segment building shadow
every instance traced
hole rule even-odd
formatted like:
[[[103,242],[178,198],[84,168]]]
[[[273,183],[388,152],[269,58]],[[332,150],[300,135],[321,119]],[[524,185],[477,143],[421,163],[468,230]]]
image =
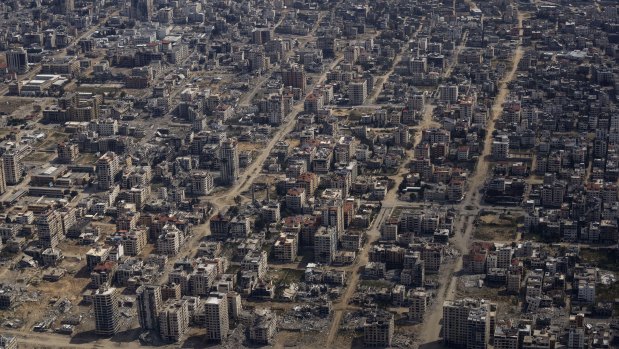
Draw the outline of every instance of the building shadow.
[[[111,339],[112,342],[119,343],[126,343],[135,341],[139,339],[139,335],[141,334],[141,330],[138,326],[138,328],[129,329],[127,330],[121,331],[115,334]]]
[[[70,343],[73,344],[78,344],[78,345],[91,343],[105,337],[97,335],[94,330],[88,330],[90,331],[86,331],[80,332],[71,337]]]
[[[426,343],[419,345],[418,349],[441,349],[445,348],[443,345],[442,340],[437,340],[435,341],[434,341]]]
[[[350,348],[369,348],[365,345],[364,341],[363,336],[361,336],[355,335],[352,339],[351,343]],[[379,346],[380,347],[372,347],[375,348],[384,348]]]
[[[217,348],[221,347],[221,343],[208,342],[205,334],[197,335],[189,336],[182,344],[179,348],[196,348],[194,349],[203,348]]]
[[[90,279],[91,277],[90,275],[91,273],[90,269],[89,271],[87,265],[85,265],[75,273],[73,277],[75,278],[86,279]]]
[[[305,247],[299,251],[299,255],[301,258],[300,262],[297,264],[297,268],[300,269],[304,269],[306,268],[308,263],[312,262],[314,257],[314,253],[313,248],[311,248]]]

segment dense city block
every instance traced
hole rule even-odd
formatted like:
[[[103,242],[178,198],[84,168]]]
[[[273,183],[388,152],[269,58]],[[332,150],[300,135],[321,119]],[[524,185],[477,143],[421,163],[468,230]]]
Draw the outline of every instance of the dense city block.
[[[619,5],[616,0],[296,0],[8,0],[0,2],[0,233],[0,348],[223,347],[325,348],[606,349],[619,347],[619,107]]]

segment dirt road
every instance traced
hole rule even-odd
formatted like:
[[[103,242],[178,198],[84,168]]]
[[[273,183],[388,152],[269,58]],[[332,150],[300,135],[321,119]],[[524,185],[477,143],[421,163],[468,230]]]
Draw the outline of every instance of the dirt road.
[[[392,209],[382,208],[377,215],[371,227],[368,231],[368,240],[359,254],[356,261],[350,269],[352,271],[350,279],[347,281],[347,285],[342,296],[333,306],[334,310],[334,313],[330,328],[327,336],[326,343],[327,348],[331,347],[338,332],[343,313],[348,307],[349,302],[356,290],[362,266],[366,265],[368,261],[369,250],[372,244],[380,238],[380,226],[386,215]]]
[[[47,333],[37,333],[35,332],[25,333],[18,331],[3,329],[2,331],[3,335],[16,336],[19,348],[24,349],[71,348],[71,349],[86,348],[98,349],[120,347],[130,349],[136,349],[143,348],[139,341],[126,342],[114,342],[106,338],[95,338],[93,334],[90,338],[82,337],[78,338]],[[170,349],[175,346],[169,345]]]
[[[389,70],[384,74],[376,78],[377,87],[375,88],[373,92],[368,98],[366,104],[371,104],[375,102],[377,97],[379,96],[384,88],[385,83],[389,80],[390,76],[394,73],[395,69],[400,62],[403,57],[406,45],[402,45],[401,49],[396,55]],[[411,37],[416,38],[423,27],[423,22]],[[422,16],[421,21],[422,21],[426,18]]]
[[[479,196],[474,194],[478,193],[483,186],[486,178],[489,166],[488,157],[491,151],[491,141],[496,121],[501,117],[503,104],[509,93],[509,84],[514,78],[518,64],[523,54],[523,49],[518,42],[511,60],[512,68],[503,78],[496,98],[492,108],[492,114],[487,126],[487,130],[482,155],[479,159],[476,170],[469,182],[465,199],[457,207],[457,215],[458,219],[454,227],[455,235],[449,242],[462,252],[467,251],[471,240],[473,229],[473,220],[479,210]],[[424,349],[441,348],[440,337],[443,301],[455,298],[457,279],[454,275],[463,268],[461,255],[451,267],[445,278],[441,279],[438,293],[431,310],[427,313],[419,332],[419,336],[416,341],[418,346],[423,345]],[[518,12],[519,27],[522,27],[523,14]],[[467,210],[468,206],[474,206],[474,210]]]
[[[98,23],[94,24],[90,28],[79,35],[74,39],[68,47],[72,47],[76,45],[82,38],[85,38],[93,34],[96,30],[100,29],[101,24],[102,24],[109,18],[119,15],[120,11],[115,11],[107,16],[106,18],[101,18]],[[19,77],[19,81],[27,81],[31,79],[38,74],[41,69],[41,65],[39,63],[35,68],[28,72],[23,76]],[[56,58],[65,57],[67,50],[65,49],[61,49],[57,51],[57,52],[50,56],[50,58]],[[7,86],[0,88],[0,95],[5,95],[8,91],[8,84]]]
[[[489,166],[488,157],[491,153],[492,145],[492,133],[494,133],[496,121],[501,117],[503,110],[503,105],[510,91],[508,85],[514,79],[518,64],[523,56],[523,50],[520,44],[518,44],[511,59],[512,68],[504,77],[501,82],[499,91],[494,101],[491,111],[491,116],[486,129],[486,133],[484,141],[484,146],[475,172],[469,181],[469,188],[481,188],[485,181]],[[519,27],[522,27],[523,14],[518,12]]]

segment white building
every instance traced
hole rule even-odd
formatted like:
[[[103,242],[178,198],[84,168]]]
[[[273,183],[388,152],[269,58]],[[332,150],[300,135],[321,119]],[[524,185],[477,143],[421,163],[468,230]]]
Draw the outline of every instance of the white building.
[[[595,282],[590,281],[586,280],[580,280],[578,284],[578,300],[581,301],[589,303],[594,303],[595,299]]]
[[[503,136],[499,136],[495,138],[492,143],[492,158],[495,160],[504,160],[509,158],[509,147],[510,145],[508,136],[504,135]]]
[[[192,173],[191,181],[192,189],[192,194],[197,195],[206,195],[210,193],[214,187],[214,183],[213,176],[207,172],[201,171]]]
[[[229,329],[228,306],[227,296],[220,294],[216,294],[211,296],[206,300],[205,307],[207,338],[210,341],[222,342],[227,336]]]

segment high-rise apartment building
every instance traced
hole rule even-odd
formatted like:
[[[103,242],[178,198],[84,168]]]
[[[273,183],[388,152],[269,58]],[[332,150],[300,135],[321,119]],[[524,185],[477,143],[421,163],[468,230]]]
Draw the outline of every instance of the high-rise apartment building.
[[[322,213],[322,225],[326,227],[331,227],[335,229],[337,234],[337,238],[341,237],[344,233],[344,218],[343,201],[340,199],[335,199],[327,202],[321,209]]]
[[[4,176],[6,183],[10,185],[14,185],[19,183],[22,177],[22,164],[19,152],[13,149],[10,149],[3,154],[2,157]]]
[[[446,103],[454,104],[458,102],[459,94],[459,89],[457,85],[440,85],[439,87],[440,101]]]
[[[13,73],[22,74],[26,73],[29,69],[28,64],[28,54],[26,50],[22,47],[15,49],[6,52],[6,61],[9,72]]]
[[[255,28],[252,32],[252,42],[255,44],[260,45],[265,44],[270,41],[272,40],[273,34],[273,30],[270,28]]]
[[[512,258],[514,253],[511,247],[509,246],[504,246],[506,247],[499,248],[497,251],[497,268],[508,268],[511,266]]]
[[[314,240],[314,260],[318,263],[326,264],[330,264],[334,260],[337,249],[337,232],[335,228],[329,227],[331,228],[321,229],[315,233]]]
[[[114,185],[115,177],[119,171],[120,167],[120,163],[119,158],[114,152],[107,152],[97,160],[96,167],[96,171],[98,178],[98,188],[105,190],[110,189]]]
[[[57,151],[58,161],[66,164],[70,164],[77,160],[79,153],[79,147],[75,144],[68,144],[63,142],[57,145]]]
[[[395,129],[394,137],[395,143],[396,145],[405,146],[409,145],[411,141],[410,134],[408,126],[400,124],[396,130]]]
[[[495,137],[492,143],[492,158],[496,160],[504,160],[509,158],[509,153],[510,143],[509,139],[507,135],[501,135],[496,137]]]
[[[471,308],[467,320],[467,325],[468,329],[467,334],[467,340],[466,345],[467,349],[486,349],[490,338],[490,314],[488,305],[483,304],[478,308]]]
[[[574,316],[570,316],[569,321],[567,349],[582,349],[585,347],[586,337],[584,319],[584,314],[580,313]]]
[[[60,213],[54,209],[50,209],[36,217],[36,223],[40,244],[45,248],[53,248],[57,247],[59,241],[64,237],[63,235],[62,218]]]
[[[156,330],[159,328],[158,324],[160,310],[163,304],[161,291],[161,287],[157,285],[142,285],[136,290],[137,300],[137,309],[139,322],[142,330]]]
[[[215,341],[220,342],[226,338],[229,330],[228,305],[226,294],[213,294],[205,301],[205,311],[207,335],[207,339],[210,341]]]
[[[349,100],[351,105],[361,105],[364,103],[368,93],[367,81],[363,79],[359,79],[350,82],[348,86],[348,94]]]
[[[3,161],[0,161],[0,195],[6,192],[7,187],[5,186],[7,185],[4,170],[4,165]]]
[[[360,53],[361,53],[361,49],[359,46],[355,45],[350,45],[352,46],[347,46],[344,51],[344,60],[349,63],[355,64],[358,62]]]
[[[372,347],[389,347],[391,346],[394,334],[394,315],[388,312],[378,312],[372,314],[366,318],[366,321],[364,325],[364,345]]]
[[[250,341],[254,343],[266,345],[271,344],[277,328],[277,315],[269,309],[256,309],[252,324],[249,328],[248,335]]]
[[[263,278],[266,274],[268,270],[268,255],[266,251],[256,250],[252,250],[247,253],[241,262],[241,270],[255,272],[259,278]]]
[[[111,336],[118,332],[120,326],[119,317],[120,315],[118,303],[118,292],[116,288],[101,288],[95,292],[92,298],[95,316],[95,333],[99,335]]]
[[[224,141],[221,148],[221,162],[220,166],[221,180],[222,184],[227,185],[232,185],[238,180],[239,176],[239,157],[237,149],[237,141],[234,139],[229,139]]]
[[[144,21],[148,21],[152,18],[154,9],[153,4],[153,0],[131,0],[130,17],[137,20]]]
[[[300,65],[294,64],[287,69],[282,71],[282,78],[284,86],[291,86],[294,88],[298,88],[302,90],[303,93],[306,89],[306,74],[304,70],[304,66]]]
[[[213,176],[207,172],[201,171],[199,172],[192,173],[191,181],[192,189],[192,195],[206,195],[210,193],[214,187]]]
[[[164,305],[159,314],[159,319],[160,335],[163,340],[177,342],[181,340],[188,331],[189,323],[189,307],[187,299],[169,299]]]
[[[425,57],[414,57],[409,60],[408,65],[409,73],[416,74],[421,74],[426,73],[428,69],[427,58]]]
[[[411,293],[410,301],[411,299],[411,304],[409,308],[409,319],[420,322],[422,321],[428,306],[428,294],[424,291],[415,291]]]
[[[275,242],[273,249],[273,255],[276,260],[281,262],[292,263],[296,260],[298,247],[298,235],[288,234],[284,233],[280,233],[279,238]]]
[[[473,299],[460,299],[452,301],[445,301],[443,305],[443,342],[445,346],[452,347],[466,347],[467,349],[480,348],[485,349],[489,339],[490,323],[490,316],[489,305]]]

